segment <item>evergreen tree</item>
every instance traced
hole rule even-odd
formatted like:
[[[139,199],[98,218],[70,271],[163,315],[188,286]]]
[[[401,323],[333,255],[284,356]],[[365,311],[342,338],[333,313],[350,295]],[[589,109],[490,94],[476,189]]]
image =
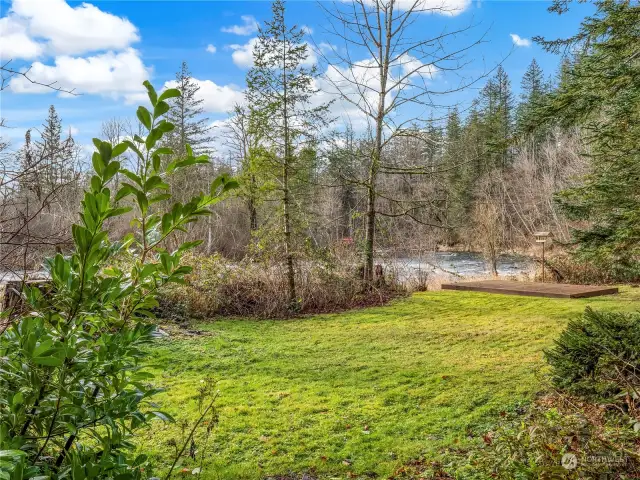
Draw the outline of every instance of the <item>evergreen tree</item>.
[[[547,135],[549,129],[540,125],[536,117],[536,112],[542,105],[545,100],[547,93],[552,89],[547,81],[545,81],[543,71],[534,58],[522,78],[520,100],[516,113],[516,129],[520,146],[525,146],[533,151],[537,162],[540,163],[542,159],[537,155],[537,151]]]
[[[172,146],[177,155],[182,155],[186,153],[186,145],[190,145],[195,155],[210,154],[210,145],[213,139],[210,134],[209,119],[204,116],[203,99],[199,97],[200,87],[193,78],[186,62],[182,61],[181,68],[176,74],[175,87],[181,92],[180,96],[172,99],[170,103],[170,109],[167,115],[167,120],[175,125],[175,129],[169,134],[165,143]]]
[[[301,170],[308,167],[308,155],[299,154],[314,141],[318,128],[325,125],[326,106],[312,106],[311,99],[316,92],[313,82],[317,75],[316,66],[306,67],[309,56],[308,46],[304,41],[304,32],[300,27],[287,25],[285,3],[279,0],[272,3],[272,19],[258,32],[258,39],[253,51],[254,67],[247,73],[247,103],[261,135],[272,154],[268,156],[271,160],[266,173],[276,176],[279,194],[282,243],[287,270],[288,290],[290,303],[293,308],[297,301],[295,279],[295,243],[293,227],[296,215],[296,177],[304,176]]]
[[[546,49],[553,52],[570,50],[578,52],[572,64],[566,66],[559,88],[552,94],[549,102],[541,109],[540,118],[566,126],[579,126],[589,146],[590,172],[582,185],[561,192],[556,199],[571,218],[587,223],[588,227],[575,230],[574,239],[578,256],[594,262],[623,278],[638,278],[640,274],[640,198],[637,193],[640,189],[640,59],[637,49],[640,44],[640,5],[636,2],[620,2],[612,0],[595,1],[597,12],[583,21],[578,33],[573,38],[551,41],[539,40]],[[557,1],[553,8],[560,11],[566,4]]]
[[[424,162],[426,163],[427,167],[431,167],[432,171],[436,169],[441,160],[442,153],[443,131],[434,119],[432,114],[430,121],[428,123],[426,131],[426,142],[422,153]]]
[[[512,152],[510,147],[513,131],[513,115],[514,101],[509,78],[505,70],[500,66],[497,70],[496,75],[489,80],[481,92],[479,101],[481,110],[485,143],[484,163],[483,167],[484,173],[489,172],[495,168],[506,168],[511,164]]]
[[[466,161],[464,144],[465,138],[465,131],[457,108],[454,108],[449,112],[445,129],[443,159],[442,163],[445,176],[447,204],[446,208],[447,224],[453,228],[450,232],[455,232],[457,228],[465,223],[467,213],[470,209],[472,199],[471,190],[471,173],[473,166]],[[449,243],[457,243],[457,238],[448,238]]]
[[[65,140],[62,136],[62,122],[53,105],[51,105],[41,131],[39,140],[32,142],[31,131],[27,132],[25,136],[25,144],[20,153],[20,160],[22,171],[26,173],[24,187],[34,192],[40,201],[57,188],[68,183],[73,180],[76,170],[75,166],[76,154],[75,143],[70,132]]]
[[[530,125],[532,112],[541,104],[543,97],[545,93],[546,85],[544,78],[544,74],[541,68],[534,58],[522,78],[521,85],[520,103],[516,112],[517,130],[522,131],[528,125]]]

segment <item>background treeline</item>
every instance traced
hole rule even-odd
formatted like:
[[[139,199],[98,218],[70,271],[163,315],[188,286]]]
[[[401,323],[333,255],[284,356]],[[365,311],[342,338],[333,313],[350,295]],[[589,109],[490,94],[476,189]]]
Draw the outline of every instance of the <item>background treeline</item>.
[[[186,62],[177,73],[176,83],[183,96],[171,100],[167,118],[177,126],[162,142],[178,156],[190,153],[213,156],[214,162],[186,175],[173,175],[168,187],[177,200],[189,198],[222,172],[237,175],[241,185],[234,197],[216,207],[214,215],[185,231],[177,241],[204,238],[198,252],[280,268],[289,303],[300,300],[295,285],[307,265],[322,262],[322,272],[341,267],[346,275],[381,283],[368,264],[373,256],[417,256],[438,248],[482,250],[493,272],[499,252],[530,250],[534,230],[551,230],[558,242],[569,246],[582,266],[582,276],[569,275],[556,265],[557,278],[584,281],[632,280],[637,277],[636,187],[638,180],[638,61],[638,7],[626,2],[596,2],[597,15],[585,20],[580,34],[562,41],[537,40],[548,50],[565,53],[557,72],[544,72],[534,59],[520,80],[519,96],[513,94],[512,81],[500,65],[489,75],[470,107],[453,106],[389,133],[380,126],[382,142],[374,135],[376,126],[363,129],[332,117],[328,94],[317,89],[319,75],[315,67],[308,67],[309,45],[303,41],[302,31],[286,27],[285,4],[275,1],[273,19],[264,24],[254,54],[254,66],[247,75],[246,104],[236,106],[225,123],[208,121]],[[85,159],[52,106],[39,134],[29,130],[21,147],[1,145],[4,173],[0,254],[3,269],[35,268],[45,254],[68,247],[68,233],[82,189],[87,185]],[[139,134],[139,122],[113,118],[103,124],[101,135],[115,143]],[[124,216],[108,225],[116,236],[128,232],[130,219]],[[290,45],[281,58],[274,54],[280,44]],[[136,168],[134,157],[128,157],[132,171]]]
[[[533,130],[536,108],[545,103],[561,82],[560,74],[549,78],[533,59],[521,81],[521,95],[516,99],[507,73],[500,66],[467,110],[452,107],[444,119],[430,119],[428,129],[408,128],[385,149],[386,163],[398,168],[381,173],[377,247],[411,255],[411,251],[429,251],[439,246],[472,250],[494,248],[498,251],[528,250],[533,232],[545,226],[563,241],[569,239],[569,223],[553,202],[553,194],[579,181],[588,168],[580,129],[551,125]],[[254,138],[249,109],[238,105],[225,125],[214,126],[204,117],[197,86],[184,63],[176,78],[183,96],[174,102],[168,116],[177,127],[165,142],[179,152],[189,143],[196,154],[209,154],[215,159],[213,167],[203,167],[199,174],[171,179],[172,194],[186,197],[201,189],[221,172],[233,173],[243,179],[241,193],[217,209],[215,217],[190,231],[189,236],[206,238],[200,252],[210,254],[217,252],[235,259],[270,251],[270,230],[277,228],[278,206],[278,177],[264,139]],[[333,124],[322,134],[322,138],[299,151],[291,186],[299,252],[362,240],[365,206],[361,179],[365,177],[369,137],[349,126]],[[70,133],[63,132],[61,120],[52,105],[36,141],[33,129],[26,133],[24,145],[15,151],[7,147],[3,153],[5,166],[11,166],[21,177],[5,195],[16,200],[13,205],[19,215],[28,216],[32,209],[43,207],[39,222],[30,224],[32,255],[28,263],[37,262],[43,252],[34,250],[38,237],[47,237],[45,248],[66,245],[64,235],[75,214],[75,201],[84,185],[86,161]],[[137,122],[115,118],[103,123],[101,135],[114,142],[135,136],[138,129]],[[123,220],[110,228],[126,231],[127,223]],[[59,231],[61,236],[51,239],[51,234]]]

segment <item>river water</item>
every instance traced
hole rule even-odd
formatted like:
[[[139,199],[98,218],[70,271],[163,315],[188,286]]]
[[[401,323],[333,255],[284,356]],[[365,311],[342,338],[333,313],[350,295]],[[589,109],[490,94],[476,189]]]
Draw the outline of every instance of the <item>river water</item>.
[[[482,254],[474,252],[431,252],[419,258],[411,257],[388,259],[380,259],[379,263],[385,265],[386,269],[392,269],[400,280],[403,281],[426,274],[443,278],[459,276],[471,278],[491,275],[488,265]],[[534,265],[531,258],[523,256],[505,254],[499,256],[497,264],[498,272],[500,277],[518,276],[530,274]]]

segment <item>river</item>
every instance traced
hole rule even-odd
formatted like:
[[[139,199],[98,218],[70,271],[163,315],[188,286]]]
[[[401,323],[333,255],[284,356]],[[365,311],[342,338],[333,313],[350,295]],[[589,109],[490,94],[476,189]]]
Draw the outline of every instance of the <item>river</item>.
[[[460,276],[470,278],[491,275],[488,265],[481,253],[474,252],[431,252],[419,258],[413,257],[402,257],[391,259],[380,259],[377,263],[382,263],[386,268],[395,271],[397,276],[402,282],[426,274],[431,277],[440,277],[444,278]],[[497,264],[498,274],[503,277],[527,275],[531,273],[534,266],[532,259],[524,256],[505,254],[499,256]]]

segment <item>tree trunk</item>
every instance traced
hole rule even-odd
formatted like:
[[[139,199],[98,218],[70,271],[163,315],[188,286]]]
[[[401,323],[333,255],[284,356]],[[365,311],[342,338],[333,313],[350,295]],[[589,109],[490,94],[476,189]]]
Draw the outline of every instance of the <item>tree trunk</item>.
[[[285,241],[284,241],[287,269],[287,273],[289,296],[289,301],[292,308],[295,305],[296,299],[295,274],[291,240],[290,198],[289,185],[289,168],[288,161],[286,158],[283,167],[283,210],[284,232]]]
[[[254,196],[255,190],[255,176],[251,175],[251,180],[250,194],[248,200],[248,206],[250,221],[250,233],[253,234],[258,228],[258,224],[256,204]]]
[[[286,66],[287,65],[286,52],[286,46],[283,42],[283,115],[284,137],[283,185],[283,211],[285,255],[286,259],[290,309],[294,307],[296,303],[296,291],[294,261],[292,249],[291,220],[290,204],[291,202],[289,184],[289,179],[291,156],[291,151],[288,110],[288,90]],[[283,23],[283,38],[285,35]]]
[[[369,174],[368,196],[366,217],[365,232],[365,250],[364,281],[369,284],[373,283],[374,265],[375,213],[375,202],[376,198],[375,183],[375,178],[374,161],[372,163]]]

